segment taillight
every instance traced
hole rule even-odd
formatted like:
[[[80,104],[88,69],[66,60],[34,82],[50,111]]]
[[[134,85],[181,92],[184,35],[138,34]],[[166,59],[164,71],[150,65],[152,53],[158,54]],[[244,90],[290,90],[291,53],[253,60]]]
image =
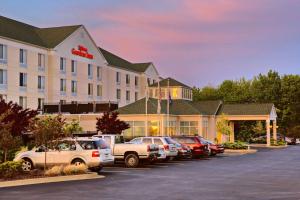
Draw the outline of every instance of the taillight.
[[[150,145],[147,145],[147,152],[150,152]]]
[[[169,150],[169,145],[164,145],[164,149],[167,150]]]
[[[92,157],[100,157],[100,155],[99,151],[93,151],[92,153]]]

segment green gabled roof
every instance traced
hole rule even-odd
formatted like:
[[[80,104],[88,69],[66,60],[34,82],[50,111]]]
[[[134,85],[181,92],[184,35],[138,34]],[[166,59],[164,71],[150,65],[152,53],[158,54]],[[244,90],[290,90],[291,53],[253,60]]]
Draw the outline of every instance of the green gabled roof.
[[[100,47],[99,48],[99,49],[105,58],[109,65],[127,70],[138,72],[145,72],[151,63],[152,62],[144,63],[132,63],[110,52]]]
[[[223,104],[220,108],[218,112],[218,115],[224,114],[229,115],[269,115],[274,105],[275,104],[269,103],[254,103],[252,104]]]
[[[186,100],[178,99],[180,100],[172,100],[172,104],[170,106],[170,114],[173,115],[213,115],[216,113],[219,106],[220,101],[206,101],[202,102],[204,104],[200,106],[201,102],[195,104],[194,102]],[[142,99],[121,108],[117,111],[121,114],[145,114],[145,98]],[[148,114],[157,114],[157,110],[158,100],[153,98],[149,98],[148,103]],[[162,100],[161,103],[161,113],[163,114],[167,114],[167,100]]]
[[[23,23],[15,20],[0,16],[0,36],[27,43],[47,48],[53,48],[55,47],[70,35],[82,25],[68,26],[59,27],[45,28],[40,28]]]
[[[169,77],[169,78],[164,79],[159,82],[161,88],[162,87],[167,87],[168,85],[168,83],[170,87],[181,87],[192,88],[174,79]],[[158,87],[158,83],[154,83],[149,86],[150,87]],[[168,82],[169,80],[169,83]]]

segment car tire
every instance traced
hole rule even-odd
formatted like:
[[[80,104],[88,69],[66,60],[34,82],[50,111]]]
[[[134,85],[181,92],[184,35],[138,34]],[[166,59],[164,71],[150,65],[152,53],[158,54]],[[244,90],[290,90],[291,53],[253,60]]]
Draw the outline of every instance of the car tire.
[[[136,168],[139,164],[139,159],[137,155],[135,154],[129,153],[131,154],[127,154],[125,158],[125,163],[126,167],[131,168]]]
[[[99,175],[100,173],[103,168],[102,166],[97,166],[99,167],[94,167],[89,169],[93,172],[97,172]]]
[[[25,158],[23,159],[22,160],[22,169],[23,171],[28,172],[34,169],[33,163],[30,159],[26,158]]]
[[[79,158],[75,159],[70,163],[73,165],[77,166],[81,165],[85,165],[85,162],[81,159],[77,159]]]

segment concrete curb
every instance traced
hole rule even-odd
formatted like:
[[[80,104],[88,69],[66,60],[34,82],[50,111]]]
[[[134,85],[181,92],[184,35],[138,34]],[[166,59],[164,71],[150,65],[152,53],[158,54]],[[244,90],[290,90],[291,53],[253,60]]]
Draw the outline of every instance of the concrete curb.
[[[223,153],[234,154],[252,154],[257,152],[257,149],[252,149],[238,150],[229,149],[225,149],[225,152]]]
[[[75,175],[65,176],[49,177],[41,178],[25,179],[9,181],[0,182],[0,188],[28,185],[37,184],[51,183],[58,182],[74,181],[79,180],[99,179],[105,178],[105,176],[101,175],[96,174],[98,173],[88,173],[90,174]]]

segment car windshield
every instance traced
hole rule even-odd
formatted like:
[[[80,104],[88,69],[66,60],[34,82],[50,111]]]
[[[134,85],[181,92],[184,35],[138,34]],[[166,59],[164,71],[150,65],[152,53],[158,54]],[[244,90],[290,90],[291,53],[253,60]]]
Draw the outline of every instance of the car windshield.
[[[177,142],[172,139],[167,137],[166,139],[165,137],[165,141],[169,144],[177,144],[175,143]]]

